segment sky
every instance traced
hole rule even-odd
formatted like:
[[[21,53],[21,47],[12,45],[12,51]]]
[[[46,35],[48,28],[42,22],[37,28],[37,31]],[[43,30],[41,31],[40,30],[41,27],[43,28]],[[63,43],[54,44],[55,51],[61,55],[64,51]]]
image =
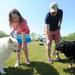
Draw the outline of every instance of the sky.
[[[60,7],[63,11],[63,20],[61,26],[61,34],[62,36],[66,36],[67,35],[75,32],[75,19],[74,21],[75,17],[75,0],[0,0],[0,31],[4,31],[5,33],[10,34],[11,30],[10,31],[8,16],[10,11],[15,8],[16,9],[18,9],[22,16],[22,17],[26,19],[31,33],[34,32],[38,34],[43,35],[44,31],[45,19],[47,12],[48,14],[50,3],[54,1],[58,3],[59,9]]]

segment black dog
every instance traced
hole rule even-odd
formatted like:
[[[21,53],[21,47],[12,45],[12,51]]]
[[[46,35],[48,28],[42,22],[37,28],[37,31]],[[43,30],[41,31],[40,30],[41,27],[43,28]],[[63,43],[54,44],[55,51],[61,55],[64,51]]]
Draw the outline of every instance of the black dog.
[[[70,68],[72,68],[72,60],[75,60],[75,41],[62,41],[64,42],[59,42],[56,46],[56,50],[58,51],[62,51],[60,52],[64,53],[65,56],[68,57],[71,62],[70,64]]]

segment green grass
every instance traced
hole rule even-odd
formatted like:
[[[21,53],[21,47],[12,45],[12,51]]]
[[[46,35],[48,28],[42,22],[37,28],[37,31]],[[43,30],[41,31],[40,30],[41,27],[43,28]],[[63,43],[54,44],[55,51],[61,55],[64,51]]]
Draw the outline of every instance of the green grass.
[[[15,68],[14,67],[16,60],[16,53],[12,53],[12,54],[8,60],[6,60],[4,64],[6,68],[5,69],[6,73],[7,71],[6,75],[71,75],[71,73],[69,69],[68,68],[69,62],[61,52],[60,55],[60,56],[63,60],[63,62],[59,62],[49,63],[47,59],[47,54],[45,48],[45,46],[39,46],[38,42],[36,42],[32,43],[34,42],[31,43],[27,46],[29,46],[29,55],[31,62],[31,64],[30,65],[26,65],[25,62],[25,57],[22,51],[21,58],[21,65],[19,67]],[[55,56],[51,55],[52,59],[55,59]],[[54,49],[54,45],[53,44],[52,49]],[[75,64],[73,65],[74,67],[75,65]]]

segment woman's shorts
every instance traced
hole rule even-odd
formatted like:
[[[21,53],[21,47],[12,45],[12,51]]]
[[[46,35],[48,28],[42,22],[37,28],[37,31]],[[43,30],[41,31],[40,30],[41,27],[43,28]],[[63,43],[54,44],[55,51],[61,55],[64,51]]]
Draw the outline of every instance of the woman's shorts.
[[[11,32],[10,35],[16,39],[17,39],[18,43],[18,44],[22,44],[22,35],[20,34],[16,34],[13,32]],[[31,42],[31,39],[30,34],[25,34],[25,43],[27,43]]]
[[[19,44],[22,44],[22,35],[18,34],[16,34],[16,38]],[[25,42],[27,43],[31,42],[31,39],[30,34],[26,34],[25,37]]]

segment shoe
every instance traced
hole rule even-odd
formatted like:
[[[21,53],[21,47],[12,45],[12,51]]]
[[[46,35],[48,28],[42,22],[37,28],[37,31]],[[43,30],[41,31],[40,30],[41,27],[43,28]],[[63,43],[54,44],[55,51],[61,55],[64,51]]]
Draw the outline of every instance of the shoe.
[[[26,64],[29,65],[30,63],[29,59],[28,61],[27,59]]]
[[[15,65],[15,67],[18,67],[20,64],[18,61]]]
[[[49,58],[48,57],[48,62],[52,63],[53,61]]]

